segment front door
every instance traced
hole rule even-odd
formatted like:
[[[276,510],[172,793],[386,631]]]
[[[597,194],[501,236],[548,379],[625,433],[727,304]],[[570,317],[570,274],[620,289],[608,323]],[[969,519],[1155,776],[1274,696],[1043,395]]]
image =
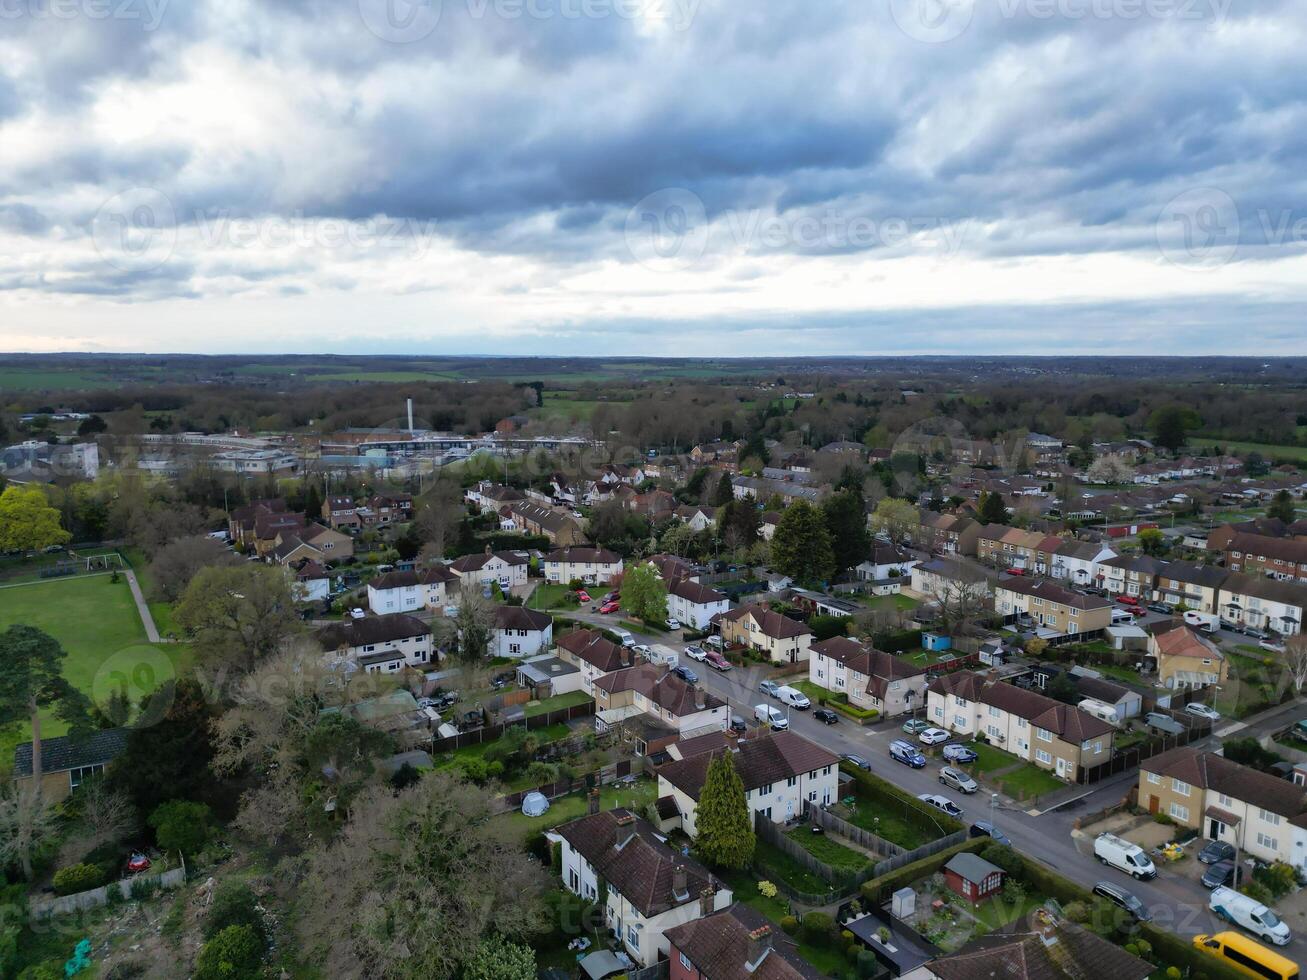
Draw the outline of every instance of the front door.
[[[1149,796],[1149,813],[1153,815],[1157,814],[1160,810],[1160,799],[1155,796]]]
[[[1221,840],[1225,829],[1224,824],[1213,818],[1210,822],[1208,837],[1213,840]]]

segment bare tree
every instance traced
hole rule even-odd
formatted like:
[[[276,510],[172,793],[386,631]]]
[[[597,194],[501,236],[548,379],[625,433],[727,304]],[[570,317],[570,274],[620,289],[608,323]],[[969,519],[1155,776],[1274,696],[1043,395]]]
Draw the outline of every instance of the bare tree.
[[[32,877],[32,860],[36,853],[58,833],[58,811],[45,795],[29,789],[10,786],[0,791],[0,862],[18,865],[27,879]]]
[[[1307,635],[1299,633],[1289,637],[1285,642],[1284,661],[1295,689],[1295,693],[1300,697],[1307,682]]]
[[[967,635],[974,632],[978,621],[986,617],[992,606],[986,581],[966,582],[951,580],[937,579],[938,584],[929,590],[928,594],[938,610],[938,617],[943,631],[955,635]]]
[[[239,559],[221,542],[203,535],[190,535],[173,540],[158,552],[151,566],[151,576],[157,597],[170,602],[176,601],[184,592],[196,574],[205,567],[216,566],[230,566],[238,563]]]
[[[80,821],[75,835],[65,842],[60,855],[60,865],[73,864],[84,855],[106,844],[117,844],[136,830],[139,825],[138,814],[126,794],[110,789],[103,779],[93,779],[83,785],[75,797],[76,808],[80,813]]]

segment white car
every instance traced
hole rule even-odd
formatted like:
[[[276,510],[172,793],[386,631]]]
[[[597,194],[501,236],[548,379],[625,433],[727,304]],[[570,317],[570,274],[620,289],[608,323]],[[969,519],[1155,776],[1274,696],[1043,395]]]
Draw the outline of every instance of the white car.
[[[1185,706],[1185,711],[1190,714],[1215,722],[1221,720],[1221,714],[1217,711],[1206,704],[1198,703],[1190,703]]]
[[[934,745],[947,741],[950,736],[947,731],[937,728],[928,728],[922,731],[918,737],[920,742],[927,745]]]
[[[364,619],[366,615],[364,609],[357,607],[351,609],[349,614],[351,618],[357,620]]]
[[[1258,643],[1259,648],[1275,653],[1282,653],[1286,650],[1284,644],[1271,640],[1263,640]]]
[[[706,651],[699,647],[694,645],[689,645],[684,650],[685,655],[691,659],[700,662],[706,661],[707,657]]]
[[[682,625],[675,617],[669,617],[666,621],[666,625],[668,629],[673,631],[681,629]]]

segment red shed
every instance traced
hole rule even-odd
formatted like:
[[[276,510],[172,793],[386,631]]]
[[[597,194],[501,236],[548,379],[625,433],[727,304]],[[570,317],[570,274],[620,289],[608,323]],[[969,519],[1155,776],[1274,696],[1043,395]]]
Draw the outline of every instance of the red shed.
[[[1004,874],[1003,870],[972,853],[963,852],[956,855],[948,861],[943,870],[946,881],[951,890],[974,904],[996,893],[1002,888]]]

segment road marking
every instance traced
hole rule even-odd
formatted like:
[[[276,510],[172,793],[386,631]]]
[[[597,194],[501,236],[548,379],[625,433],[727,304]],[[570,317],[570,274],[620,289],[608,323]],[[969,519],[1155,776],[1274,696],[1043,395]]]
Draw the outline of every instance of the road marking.
[[[1244,729],[1248,727],[1244,722],[1237,722],[1219,731],[1212,733],[1217,737],[1224,737],[1228,735]]]

